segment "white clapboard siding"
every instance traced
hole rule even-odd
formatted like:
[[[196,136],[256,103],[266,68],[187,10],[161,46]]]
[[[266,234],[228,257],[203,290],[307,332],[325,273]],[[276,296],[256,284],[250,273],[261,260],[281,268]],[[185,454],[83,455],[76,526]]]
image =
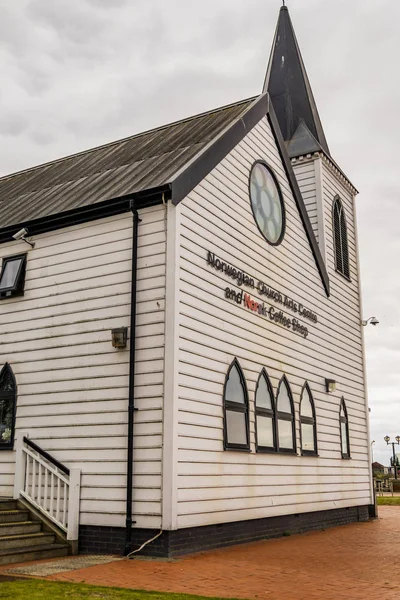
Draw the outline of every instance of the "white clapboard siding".
[[[328,223],[327,206],[337,191],[327,172],[323,174],[325,211],[316,209],[316,186],[314,158],[297,164],[295,170],[313,228],[317,235],[317,213],[325,216],[328,271],[331,277],[332,295],[327,298],[267,120],[263,119],[189,195],[180,205],[179,243],[180,247],[178,419],[177,526],[185,527],[368,504],[371,500],[368,459],[367,424],[355,235],[352,200],[347,192],[344,202],[348,217],[350,259],[353,276],[351,283],[339,280],[332,266],[332,231]],[[295,399],[297,455],[255,453],[254,395],[259,374],[263,366],[268,371],[275,394],[283,373],[287,376]],[[290,311],[236,282],[206,264],[208,251],[251,276],[310,308],[319,316],[317,324],[298,318],[310,330],[307,340],[224,298],[224,288],[241,290],[294,318]],[[276,172],[284,196],[287,218],[286,234],[282,244],[275,248],[268,245],[260,234],[254,221],[248,196],[248,178],[251,166],[255,159],[265,159]],[[222,395],[227,369],[236,356],[242,366],[249,392],[251,453],[224,451]],[[315,399],[319,457],[300,457],[299,409],[302,387],[307,379]],[[341,459],[339,423],[339,410],[342,395],[347,400],[352,460]],[[338,387],[333,395],[325,393],[325,378],[335,379]]]
[[[309,216],[316,239],[319,241],[318,218],[316,183],[315,163],[316,159],[315,157],[310,159],[298,160],[293,163],[294,172]]]
[[[124,527],[125,520],[129,350],[115,350],[111,344],[111,328],[129,326],[131,297],[132,214],[99,220],[37,236],[34,250],[28,252],[25,292],[23,297],[2,300],[0,304],[0,367],[8,361],[17,379],[18,391],[16,430],[26,430],[32,440],[70,468],[77,467],[82,471],[81,524]],[[158,527],[160,523],[163,397],[165,286],[165,240],[164,207],[141,210],[138,243],[138,293],[137,298],[136,407],[134,433],[134,471],[133,512],[137,527]],[[0,452],[0,495],[12,495],[14,467],[14,451]],[[0,246],[0,258],[27,250],[21,241]]]

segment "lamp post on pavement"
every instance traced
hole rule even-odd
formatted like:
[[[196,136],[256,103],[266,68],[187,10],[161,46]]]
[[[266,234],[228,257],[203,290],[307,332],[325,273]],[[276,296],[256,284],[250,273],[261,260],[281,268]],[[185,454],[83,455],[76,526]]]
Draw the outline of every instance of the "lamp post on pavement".
[[[393,462],[393,466],[395,475],[395,479],[397,479],[397,475],[396,456],[394,446],[397,445],[395,444],[400,445],[400,436],[396,436],[396,442],[391,442],[389,436],[385,436],[384,439],[387,444],[388,445],[392,444],[392,449],[393,459],[392,457]]]

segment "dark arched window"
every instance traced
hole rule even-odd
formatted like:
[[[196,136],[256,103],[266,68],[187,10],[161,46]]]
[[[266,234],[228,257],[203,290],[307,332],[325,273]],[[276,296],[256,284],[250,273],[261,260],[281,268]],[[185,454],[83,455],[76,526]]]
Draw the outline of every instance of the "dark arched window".
[[[335,262],[335,269],[347,278],[350,279],[349,258],[348,247],[347,228],[345,215],[342,203],[339,197],[336,197],[333,204],[333,230],[334,240]]]
[[[276,451],[277,447],[276,438],[276,429],[275,406],[272,385],[264,368],[261,373],[257,384],[255,396],[256,428],[256,435],[257,451]]]
[[[6,363],[0,373],[0,449],[9,449],[13,447],[14,437],[16,398],[16,385],[14,376],[11,367]]]
[[[249,427],[248,404],[248,397],[245,379],[241,368],[236,358],[229,368],[224,387],[224,427],[225,449],[249,449]]]
[[[340,428],[341,448],[342,458],[350,458],[350,443],[349,434],[348,417],[347,410],[344,398],[342,398],[340,409]]]
[[[317,455],[317,442],[316,419],[314,402],[311,393],[308,383],[306,383],[303,388],[300,406],[300,422],[301,426],[300,430],[301,438],[301,450],[303,455]]]
[[[277,396],[276,408],[277,422],[277,449],[281,452],[296,452],[295,421],[293,400],[289,384],[285,376],[283,376],[279,385]]]

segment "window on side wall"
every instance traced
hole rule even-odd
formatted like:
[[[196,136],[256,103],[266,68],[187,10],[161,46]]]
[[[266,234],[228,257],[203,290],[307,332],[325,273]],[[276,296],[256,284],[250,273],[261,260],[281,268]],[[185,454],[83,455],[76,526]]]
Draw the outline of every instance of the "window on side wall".
[[[16,385],[14,376],[11,368],[7,363],[0,372],[0,449],[12,449],[14,441],[15,416],[16,408]]]
[[[303,388],[300,406],[300,426],[301,448],[302,455],[317,455],[317,435],[316,422],[315,407],[311,392],[308,383],[306,383]]]
[[[340,430],[341,448],[342,458],[350,458],[350,449],[349,430],[348,417],[346,405],[344,399],[342,398],[340,409]]]
[[[24,290],[26,263],[26,254],[13,256],[4,258],[2,262],[2,266],[0,274],[0,299],[23,294]]]
[[[275,404],[273,392],[271,384],[265,369],[263,369],[258,380],[255,396],[256,428],[256,435],[257,451],[261,452],[276,451],[277,447],[276,432],[276,425]]]
[[[281,381],[278,389],[276,407],[278,440],[277,441],[278,452],[283,452],[296,453],[296,447],[295,425],[294,406],[293,400],[289,384],[285,376],[284,376]]]
[[[235,358],[228,371],[224,388],[224,442],[225,449],[238,449],[249,450],[249,426],[248,403],[248,397],[245,379],[239,363]]]
[[[333,206],[333,230],[334,242],[335,264],[336,271],[340,273],[349,280],[350,278],[349,256],[348,247],[348,242],[346,218],[342,203],[339,197],[337,196],[334,201]]]

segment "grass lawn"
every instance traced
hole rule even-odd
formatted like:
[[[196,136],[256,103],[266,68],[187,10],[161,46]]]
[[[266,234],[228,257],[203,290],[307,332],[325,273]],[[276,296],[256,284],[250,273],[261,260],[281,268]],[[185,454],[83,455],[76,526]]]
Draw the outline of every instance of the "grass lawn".
[[[400,496],[395,496],[391,497],[378,497],[377,500],[377,504],[380,505],[396,505],[400,506]]]
[[[106,600],[210,600],[210,598],[202,599],[200,597],[181,594],[179,594],[139,591],[133,591],[124,589],[92,586],[85,585],[42,581],[38,580],[29,580],[23,581],[19,580],[14,582],[0,582],[0,596],[1,600]]]

